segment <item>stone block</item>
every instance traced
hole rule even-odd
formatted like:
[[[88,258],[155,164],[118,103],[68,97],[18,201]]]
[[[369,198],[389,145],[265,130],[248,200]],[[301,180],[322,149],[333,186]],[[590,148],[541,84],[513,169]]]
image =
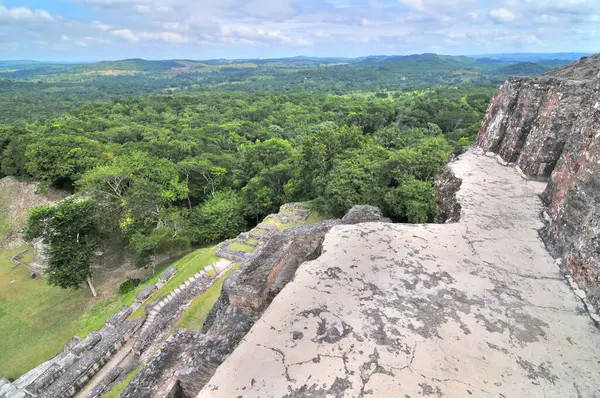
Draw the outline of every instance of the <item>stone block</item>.
[[[167,282],[170,279],[175,275],[178,271],[176,267],[171,266],[164,271],[163,272],[159,277],[159,281],[163,283]]]
[[[135,299],[137,302],[142,303],[148,299],[158,288],[155,284],[146,287],[139,292]]]

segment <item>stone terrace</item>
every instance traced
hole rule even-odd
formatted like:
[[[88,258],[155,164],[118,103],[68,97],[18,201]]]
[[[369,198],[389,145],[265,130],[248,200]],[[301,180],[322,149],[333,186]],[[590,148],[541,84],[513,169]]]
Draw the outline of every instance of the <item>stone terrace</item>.
[[[218,256],[226,258],[236,262],[241,262],[250,260],[256,251],[265,245],[274,234],[289,227],[306,221],[310,214],[310,206],[299,203],[289,203],[281,206],[278,213],[267,216],[264,221],[250,231],[242,233],[235,238],[224,242],[217,248],[215,252]]]
[[[462,209],[460,222],[452,224],[404,225],[380,223],[335,226],[325,237],[320,258],[300,265],[292,281],[287,284],[200,393],[198,397],[304,397],[308,396],[387,397],[445,396],[450,397],[599,397],[600,334],[581,299],[566,281],[537,233],[543,226],[540,216],[543,208],[538,196],[545,184],[524,180],[514,168],[506,167],[473,148],[451,165],[455,175],[463,180],[458,196]]]

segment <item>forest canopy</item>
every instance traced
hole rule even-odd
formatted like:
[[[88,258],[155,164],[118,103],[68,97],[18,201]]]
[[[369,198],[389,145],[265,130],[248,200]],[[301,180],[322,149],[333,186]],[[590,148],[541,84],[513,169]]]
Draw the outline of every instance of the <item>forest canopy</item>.
[[[340,217],[353,205],[367,203],[378,206],[394,221],[421,223],[433,221],[436,214],[434,178],[447,162],[453,149],[470,143],[479,128],[479,123],[494,88],[489,86],[458,86],[398,93],[343,95],[298,93],[290,94],[233,92],[213,93],[191,93],[122,99],[92,104],[63,115],[46,118],[33,123],[18,123],[0,126],[1,174],[42,181],[46,185],[69,190],[82,200],[62,203],[54,209],[37,209],[31,215],[27,234],[52,242],[53,236],[79,236],[78,244],[64,245],[50,253],[50,261],[59,268],[69,258],[79,258],[82,267],[71,281],[52,276],[49,282],[65,287],[79,286],[90,275],[85,265],[106,239],[114,241],[115,236],[132,251],[135,265],[148,265],[157,253],[229,238],[258,222],[285,202],[310,201],[321,214]],[[69,217],[69,224],[55,222],[59,217]],[[52,237],[44,226],[52,225]],[[83,229],[79,233],[71,228],[78,225]]]

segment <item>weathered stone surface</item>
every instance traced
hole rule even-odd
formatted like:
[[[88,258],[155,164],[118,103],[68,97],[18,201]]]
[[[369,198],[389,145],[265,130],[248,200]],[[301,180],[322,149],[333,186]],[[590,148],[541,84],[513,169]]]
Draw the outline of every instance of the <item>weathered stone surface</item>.
[[[455,176],[463,181],[458,196],[462,209],[462,217],[458,223],[418,225],[372,223],[335,226],[326,236],[320,257],[299,267],[293,279],[276,297],[262,316],[201,392],[199,397],[304,397],[308,396],[381,397],[430,396],[461,397],[591,397],[600,395],[597,364],[600,359],[600,335],[579,300],[566,283],[536,232],[543,225],[539,217],[542,205],[537,195],[545,184],[523,180],[515,170],[471,150],[452,165]]]
[[[159,279],[160,282],[164,283],[166,282],[175,275],[178,271],[176,267],[171,266],[161,273],[161,274],[158,279]]]
[[[229,248],[229,244],[236,240],[228,240],[219,245],[215,250],[215,253],[217,256],[225,258],[235,262],[241,262],[249,260],[253,257],[253,253],[235,250]]]
[[[354,224],[366,222],[389,222],[391,221],[383,216],[380,209],[376,207],[368,205],[357,205],[350,209],[347,214],[343,217],[342,222],[346,224]]]
[[[85,338],[81,340],[69,350],[72,353],[76,356],[78,356],[85,351],[90,349],[94,346],[100,341],[102,337],[100,333],[96,332],[90,332]]]
[[[114,314],[107,319],[106,324],[112,326],[117,326],[127,321],[128,316],[133,312],[131,308],[126,306],[123,306]]]
[[[438,192],[436,223],[456,222],[460,219],[461,209],[461,205],[455,197],[463,181],[455,176],[450,167],[446,167],[436,181],[436,187]]]
[[[158,286],[154,284],[147,286],[139,292],[136,296],[135,300],[140,303],[142,303],[148,299],[158,288]]]
[[[100,383],[99,382],[85,398],[97,398],[102,396],[107,391],[107,387],[114,381],[116,380],[123,371],[122,367],[116,366],[110,370]]]
[[[267,243],[226,280],[220,297],[207,317],[201,334],[180,330],[176,331],[123,392],[122,397],[140,398],[180,394],[179,396],[195,396],[211,377],[215,370],[234,349],[267,307],[272,300],[294,276],[299,265],[320,256],[323,238],[331,228],[342,223],[342,220],[329,220],[318,223],[292,227],[271,236]],[[385,220],[378,209],[370,206],[358,206],[351,211],[352,216],[347,219],[351,222]]]
[[[143,330],[135,336],[133,350],[139,356],[154,343],[160,341],[165,338],[167,333],[171,330],[172,326],[179,317],[185,310],[192,299],[203,292],[214,283],[214,279],[208,276],[203,275],[185,288],[172,296],[173,298],[162,307],[157,310],[157,316],[149,327],[145,326]]]
[[[591,297],[597,309],[600,302],[600,251],[597,243],[600,235],[600,113],[593,108],[600,96],[600,55],[594,55],[542,76],[531,78],[509,78],[499,91],[490,105],[477,141],[484,150],[496,152],[506,161],[513,162],[528,176],[548,178],[549,182],[543,196],[547,206],[548,223],[546,233],[550,241],[562,257],[564,266]]]
[[[272,299],[293,277],[296,269],[303,262],[314,258],[319,255],[321,242],[331,227],[340,223],[338,219],[315,224],[293,227],[273,236],[263,248],[250,260],[244,263],[225,281],[222,294],[205,321],[202,333],[197,333],[180,330],[175,332],[122,393],[122,397],[146,397],[165,396],[179,390],[187,396],[195,396],[210,378],[219,364],[230,354],[267,306]]]

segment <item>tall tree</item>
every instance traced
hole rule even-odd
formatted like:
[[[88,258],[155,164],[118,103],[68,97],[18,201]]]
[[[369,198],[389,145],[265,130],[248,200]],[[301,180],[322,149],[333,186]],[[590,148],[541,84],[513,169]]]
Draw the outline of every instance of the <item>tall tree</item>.
[[[99,232],[97,215],[94,200],[72,197],[64,200],[53,206],[40,206],[33,209],[29,214],[28,223],[25,230],[25,239],[30,240],[41,238],[48,247],[46,251],[48,258],[47,270],[48,278],[48,283],[63,288],[72,288],[77,289],[83,284],[87,282],[95,297],[96,294],[92,282],[91,266],[94,250],[98,247],[99,237]]]

